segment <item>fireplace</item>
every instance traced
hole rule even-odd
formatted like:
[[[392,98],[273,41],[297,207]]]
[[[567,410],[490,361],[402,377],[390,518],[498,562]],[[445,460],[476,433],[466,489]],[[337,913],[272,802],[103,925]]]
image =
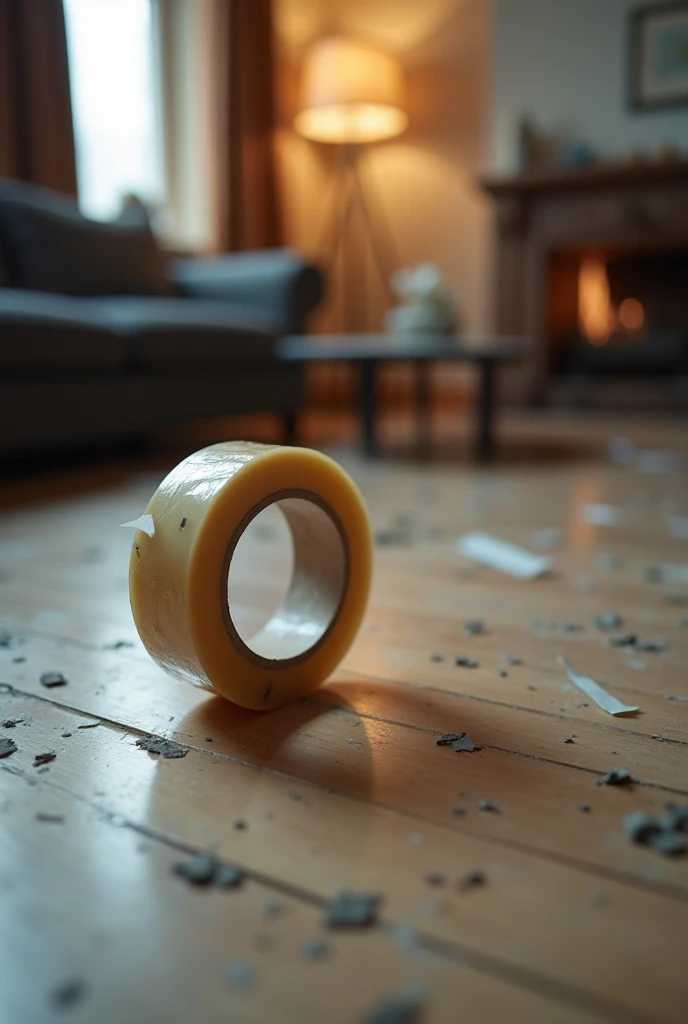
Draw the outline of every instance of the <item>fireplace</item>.
[[[547,287],[547,374],[636,376],[649,374],[657,378],[688,374],[688,247],[673,250],[607,251],[586,249],[553,253],[550,259]]]
[[[499,332],[524,335],[530,351],[527,363],[511,383],[510,393],[536,403],[562,394],[562,380],[586,381],[602,392],[608,384],[629,381],[636,394],[650,391],[648,379],[674,401],[681,392],[676,381],[688,382],[688,161],[675,159],[657,163],[609,165],[574,171],[562,170],[508,179],[487,179],[482,185],[496,200],[496,266],[495,327]]]

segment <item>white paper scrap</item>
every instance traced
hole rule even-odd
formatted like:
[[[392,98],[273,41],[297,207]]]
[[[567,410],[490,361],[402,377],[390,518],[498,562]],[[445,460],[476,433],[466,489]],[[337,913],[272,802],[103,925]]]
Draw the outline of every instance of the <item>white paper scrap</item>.
[[[155,533],[155,526],[153,518],[151,514],[143,514],[137,519],[120,525],[127,528],[132,528],[140,530],[146,533],[149,537],[153,537]]]
[[[594,525],[615,525],[619,520],[620,516],[618,508],[613,505],[593,503],[584,505],[579,508],[579,518],[588,523]]]
[[[551,561],[548,557],[534,554],[527,550],[480,531],[472,531],[458,538],[455,542],[455,549],[464,556],[480,564],[522,579],[534,579],[546,573],[551,568]]]
[[[606,691],[592,679],[579,673],[561,654],[558,658],[559,664],[563,667],[570,681],[579,689],[592,699],[604,710],[612,715],[629,714],[639,711],[639,706],[626,706]]]

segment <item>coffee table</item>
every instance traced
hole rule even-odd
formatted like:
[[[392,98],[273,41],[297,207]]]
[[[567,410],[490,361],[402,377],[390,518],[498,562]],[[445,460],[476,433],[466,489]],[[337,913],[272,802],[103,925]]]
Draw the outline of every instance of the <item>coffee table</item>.
[[[371,456],[378,454],[377,428],[376,375],[378,367],[386,362],[409,361],[416,366],[416,404],[421,444],[427,447],[429,436],[430,384],[429,367],[434,360],[463,361],[473,363],[479,372],[479,394],[476,409],[476,426],[475,445],[476,455],[482,460],[489,459],[493,446],[494,406],[494,371],[498,364],[523,360],[526,346],[521,338],[502,336],[460,336],[442,335],[395,337],[378,334],[344,334],[340,335],[286,336],[278,341],[278,358],[288,362],[342,361],[357,364],[359,372],[359,399],[364,452]]]

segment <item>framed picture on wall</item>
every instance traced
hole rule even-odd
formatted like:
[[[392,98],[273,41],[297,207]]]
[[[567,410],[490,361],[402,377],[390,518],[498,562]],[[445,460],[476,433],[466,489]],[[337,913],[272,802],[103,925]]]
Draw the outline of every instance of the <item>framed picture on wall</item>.
[[[666,3],[644,6],[633,11],[630,16],[630,106],[637,111],[650,111],[675,106],[688,106],[688,0],[672,0]]]

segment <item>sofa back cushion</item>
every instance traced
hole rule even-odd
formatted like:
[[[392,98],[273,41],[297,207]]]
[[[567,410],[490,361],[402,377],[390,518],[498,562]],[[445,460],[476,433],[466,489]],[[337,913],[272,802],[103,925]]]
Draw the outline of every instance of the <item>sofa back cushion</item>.
[[[0,183],[0,259],[11,287],[78,296],[124,295],[165,295],[170,293],[166,257],[158,245],[143,210],[134,217],[128,215],[116,222],[107,223],[90,220],[81,215],[75,200],[59,193],[28,184],[6,181]]]

